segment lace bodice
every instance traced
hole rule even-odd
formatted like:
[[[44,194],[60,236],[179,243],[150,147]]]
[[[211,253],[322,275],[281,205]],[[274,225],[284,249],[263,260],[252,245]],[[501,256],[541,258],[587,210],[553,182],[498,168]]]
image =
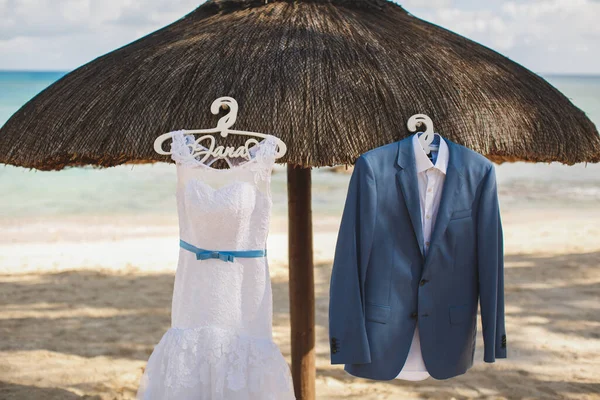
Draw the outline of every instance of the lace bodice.
[[[193,154],[195,143],[194,136],[178,130],[173,135],[171,146],[171,157],[177,164],[177,203],[179,219],[180,238],[198,247],[210,250],[256,250],[265,248],[272,204],[270,189],[270,173],[275,161],[277,139],[270,135],[249,149],[250,159],[227,159],[230,167],[225,169],[210,168],[213,159],[205,163],[199,161]]]

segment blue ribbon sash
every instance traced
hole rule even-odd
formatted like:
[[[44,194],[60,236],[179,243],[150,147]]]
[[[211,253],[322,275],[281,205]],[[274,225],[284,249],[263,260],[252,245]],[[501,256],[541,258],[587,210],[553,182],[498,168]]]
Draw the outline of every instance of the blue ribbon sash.
[[[229,251],[219,251],[207,250],[196,247],[180,239],[180,247],[181,247],[191,252],[196,254],[196,259],[199,260],[215,259],[219,259],[225,262],[234,262],[236,257],[245,258],[251,258],[266,257],[266,250]]]

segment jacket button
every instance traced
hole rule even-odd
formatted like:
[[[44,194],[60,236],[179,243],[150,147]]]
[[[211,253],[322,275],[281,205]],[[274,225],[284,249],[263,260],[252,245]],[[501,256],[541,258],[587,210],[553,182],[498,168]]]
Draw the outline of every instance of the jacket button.
[[[422,279],[420,282],[420,286],[424,286],[427,281],[428,283],[428,280],[426,279]]]
[[[418,316],[417,312],[413,312],[411,315],[411,318],[416,319]]]

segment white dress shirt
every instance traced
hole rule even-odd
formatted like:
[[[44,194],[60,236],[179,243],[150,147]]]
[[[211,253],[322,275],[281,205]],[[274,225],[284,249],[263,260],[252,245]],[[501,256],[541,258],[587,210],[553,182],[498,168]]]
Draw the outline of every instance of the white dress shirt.
[[[439,136],[439,150],[438,150],[434,165],[425,153],[419,142],[418,133],[413,136],[412,142],[415,158],[419,192],[424,248],[424,254],[426,254],[429,247],[432,232],[435,222],[442,194],[442,190],[448,164],[449,152],[446,142]],[[430,376],[427,370],[422,357],[419,334],[417,325],[415,329],[408,356],[402,370],[396,378],[397,379],[409,380],[413,381],[424,380]]]

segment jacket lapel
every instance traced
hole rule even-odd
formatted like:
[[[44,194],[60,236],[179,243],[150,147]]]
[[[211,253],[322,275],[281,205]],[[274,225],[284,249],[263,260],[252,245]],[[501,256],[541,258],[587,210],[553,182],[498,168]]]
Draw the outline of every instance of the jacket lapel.
[[[463,184],[462,165],[458,146],[449,140],[445,139],[448,145],[449,155],[448,165],[442,191],[442,195],[439,206],[435,224],[432,234],[431,242],[426,259],[425,266],[434,249],[443,235],[447,227],[454,209],[454,199],[461,189]]]
[[[412,137],[410,137],[400,141],[398,145],[399,149],[396,161],[401,168],[396,174],[412,224],[414,233],[419,245],[419,248],[422,256],[424,251],[420,204],[418,184],[415,161],[414,152],[412,148]]]

